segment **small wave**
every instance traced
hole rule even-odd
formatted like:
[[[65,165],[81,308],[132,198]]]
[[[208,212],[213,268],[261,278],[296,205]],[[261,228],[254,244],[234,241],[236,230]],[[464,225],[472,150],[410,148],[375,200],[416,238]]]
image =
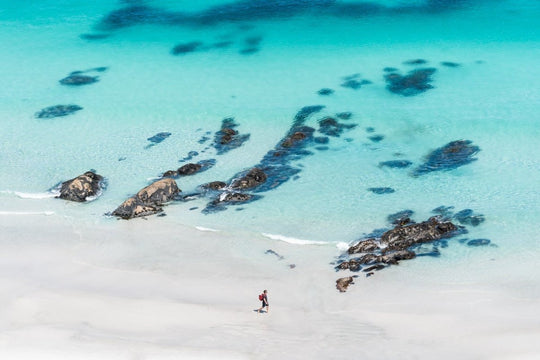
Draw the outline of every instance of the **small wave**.
[[[214,232],[218,232],[220,231],[216,229],[208,228],[200,226],[195,226],[196,229],[200,231]]]
[[[15,211],[0,211],[0,215],[24,215],[22,216],[29,215],[43,215],[48,216],[56,214],[52,211],[33,212]]]
[[[59,195],[59,192],[54,191],[37,193],[28,193],[13,191],[1,191],[0,193],[12,195],[14,195],[20,198],[25,199],[42,199],[53,198]]]
[[[299,239],[285,236],[266,233],[262,233],[262,235],[270,239],[275,240],[283,241],[291,244],[298,245],[328,245],[332,243],[328,242],[322,241],[307,240]]]

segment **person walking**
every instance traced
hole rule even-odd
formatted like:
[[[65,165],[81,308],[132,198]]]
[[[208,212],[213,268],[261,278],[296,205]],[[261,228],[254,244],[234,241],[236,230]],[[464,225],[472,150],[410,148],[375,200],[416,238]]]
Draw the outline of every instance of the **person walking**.
[[[257,309],[260,314],[266,306],[266,313],[270,312],[269,311],[269,307],[267,294],[267,290],[264,290],[262,294],[260,296],[261,302],[262,300],[262,304],[261,308]]]

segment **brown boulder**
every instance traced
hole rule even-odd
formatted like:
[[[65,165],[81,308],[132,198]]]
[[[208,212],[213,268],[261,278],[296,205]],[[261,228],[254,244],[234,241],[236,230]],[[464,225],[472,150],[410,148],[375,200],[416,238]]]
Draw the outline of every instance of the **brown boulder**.
[[[354,284],[354,280],[352,276],[348,277],[346,277],[336,280],[336,288],[341,292],[346,292],[347,289],[350,284]]]
[[[91,171],[89,171],[75,178],[62,183],[61,185],[59,198],[72,201],[81,202],[85,202],[90,197],[97,196],[102,188],[103,177]]]
[[[252,168],[249,172],[240,178],[233,181],[230,188],[237,189],[248,189],[253,188],[262,184],[267,180],[267,176],[261,169],[257,168]]]

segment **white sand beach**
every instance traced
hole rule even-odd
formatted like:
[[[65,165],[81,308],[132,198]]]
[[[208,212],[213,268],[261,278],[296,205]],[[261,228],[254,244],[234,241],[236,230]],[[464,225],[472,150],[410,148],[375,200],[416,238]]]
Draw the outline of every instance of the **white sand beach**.
[[[25,202],[29,215],[7,211],[0,215],[0,284],[0,350],[3,359],[337,359],[353,356],[369,359],[537,359],[540,352],[540,284],[534,264],[534,257],[493,261],[464,261],[458,269],[443,262],[422,272],[422,259],[406,262],[366,278],[362,272],[346,294],[335,290],[335,280],[350,273],[336,273],[330,264],[340,252],[334,245],[297,245],[243,233],[232,234],[170,225],[163,217],[97,224],[80,222],[57,214],[41,215]],[[255,311],[260,305],[257,296],[264,288],[269,290],[270,313],[260,314]],[[273,254],[263,255],[268,248],[285,257],[281,261]],[[14,208],[25,200],[6,203],[4,208]]]

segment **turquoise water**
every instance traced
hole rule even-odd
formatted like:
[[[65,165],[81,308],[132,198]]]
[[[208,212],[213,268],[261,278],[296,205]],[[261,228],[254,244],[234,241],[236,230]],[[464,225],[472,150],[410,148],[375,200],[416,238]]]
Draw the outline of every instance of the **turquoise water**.
[[[87,2],[50,0],[38,2],[0,2],[2,56],[0,102],[0,168],[0,206],[8,210],[16,196],[63,215],[100,223],[117,221],[103,216],[166,170],[177,168],[190,151],[200,152],[193,160],[217,159],[216,165],[206,172],[176,180],[186,194],[205,182],[230,179],[238,172],[252,167],[288,133],[295,115],[303,106],[324,105],[324,109],[305,123],[316,128],[318,119],[341,112],[352,112],[352,118],[341,122],[358,126],[329,141],[327,150],[309,149],[314,153],[290,164],[301,169],[299,177],[263,194],[261,200],[208,215],[200,212],[210,200],[205,198],[168,205],[165,218],[150,217],[149,221],[179,223],[232,231],[237,229],[316,241],[350,242],[375,229],[387,227],[386,215],[405,209],[414,210],[418,222],[432,215],[431,210],[441,205],[468,208],[486,217],[484,224],[470,228],[469,238],[488,238],[500,247],[484,250],[490,257],[494,251],[529,251],[540,248],[534,226],[538,216],[540,173],[539,148],[540,72],[537,65],[540,54],[540,4],[536,1],[376,1],[369,7],[377,11],[342,11],[345,2],[276,2],[277,9],[249,14],[245,7],[227,18],[223,7],[212,22],[205,21],[212,7],[230,3],[222,1]],[[90,169],[106,177],[109,186],[100,198],[87,204],[68,204],[52,198],[26,199],[44,194],[55,185]],[[480,149],[474,162],[448,171],[437,171],[416,178],[409,175],[430,151],[460,138],[470,140]],[[403,74],[418,67],[435,67],[432,84],[434,88],[414,96],[395,95],[386,88],[383,67],[397,67]],[[240,133],[250,133],[250,139],[241,147],[222,155],[197,140],[206,135],[212,139],[225,117],[235,117]],[[103,22],[107,15],[131,3],[147,5],[151,21],[140,15],[127,26],[113,28]],[[73,71],[107,67],[95,84],[77,87],[61,86],[58,81]],[[84,109],[70,116],[42,119],[34,117],[39,110],[57,104],[77,104]],[[174,57],[172,47],[194,41],[203,42],[202,50]],[[344,77],[356,74],[372,83],[355,90],[341,86]],[[399,159],[414,162],[409,169],[380,168],[378,162]],[[261,38],[257,53],[241,54],[248,38]],[[148,138],[160,132],[171,132],[170,137],[150,148]],[[372,187],[392,187],[395,193],[378,195],[367,190]],[[402,62],[413,59],[427,59],[427,64],[415,67]],[[322,87],[335,90],[329,97],[316,94]],[[445,251],[458,257],[464,250],[456,246]],[[227,48],[205,48],[218,42],[231,42]],[[87,39],[83,34],[105,35],[102,39]],[[379,143],[368,139],[375,134],[385,136]],[[458,67],[442,66],[441,62],[459,63]]]

